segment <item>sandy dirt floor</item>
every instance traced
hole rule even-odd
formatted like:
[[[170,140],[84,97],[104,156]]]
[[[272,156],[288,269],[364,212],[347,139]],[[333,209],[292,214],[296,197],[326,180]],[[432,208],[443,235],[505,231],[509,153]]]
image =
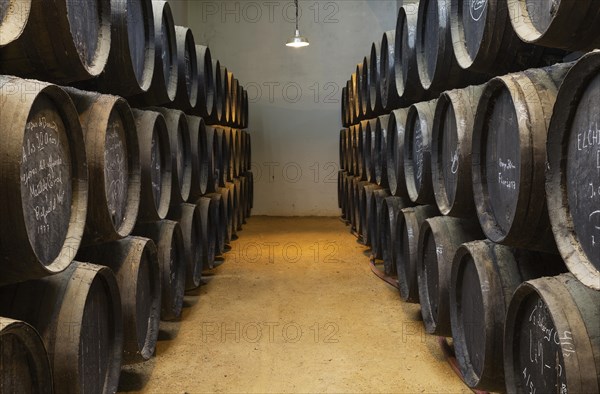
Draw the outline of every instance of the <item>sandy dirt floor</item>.
[[[280,218],[252,217],[239,235],[223,264],[203,278],[206,283],[196,293],[187,295],[181,323],[162,323],[156,356],[148,362],[123,369],[120,391],[155,393],[242,392],[264,393],[317,392],[471,393],[452,371],[435,338],[424,334],[418,306],[402,303],[396,290],[370,272],[366,250],[338,218]]]

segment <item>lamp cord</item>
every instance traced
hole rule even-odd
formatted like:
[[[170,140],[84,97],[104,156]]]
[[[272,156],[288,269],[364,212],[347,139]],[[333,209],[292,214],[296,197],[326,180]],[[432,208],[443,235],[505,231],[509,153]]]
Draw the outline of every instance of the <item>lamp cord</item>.
[[[300,30],[299,29],[299,24],[298,17],[299,19],[298,4],[298,0],[295,0],[296,14],[296,31]]]

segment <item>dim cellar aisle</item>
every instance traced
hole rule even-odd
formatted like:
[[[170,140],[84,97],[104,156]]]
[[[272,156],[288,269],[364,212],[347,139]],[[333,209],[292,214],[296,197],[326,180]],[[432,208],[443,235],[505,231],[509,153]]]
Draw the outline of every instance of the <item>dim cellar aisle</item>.
[[[398,302],[398,291],[382,282],[370,272],[364,249],[337,218],[286,218],[254,217],[249,220],[241,238],[233,243],[224,263],[216,269],[196,294],[186,296],[181,322],[162,322],[155,357],[145,363],[123,368],[119,390],[126,392],[324,392],[378,392],[384,389],[391,392],[442,392],[465,393],[471,392],[453,372],[439,347],[437,338],[425,334],[418,306]],[[373,360],[387,360],[383,364]]]

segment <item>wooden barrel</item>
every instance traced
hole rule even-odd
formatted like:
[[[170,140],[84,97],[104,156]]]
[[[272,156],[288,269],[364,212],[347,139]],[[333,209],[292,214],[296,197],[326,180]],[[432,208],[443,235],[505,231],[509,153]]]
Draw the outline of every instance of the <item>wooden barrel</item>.
[[[229,125],[234,128],[236,127],[238,110],[237,105],[238,102],[237,99],[239,87],[239,82],[237,78],[236,79],[232,72],[232,76],[230,86],[230,94],[229,98],[230,104],[230,110]]]
[[[205,126],[207,147],[206,151],[207,155],[207,193],[214,193],[219,186],[219,182],[218,165],[221,159],[221,151],[219,150],[218,135],[217,130],[211,126]]]
[[[354,106],[354,93],[351,79],[346,82],[346,102],[344,102],[347,119],[347,123],[346,127],[349,127],[355,123]]]
[[[526,0],[507,0],[510,19],[514,28],[520,39],[526,42],[533,43],[547,47],[560,48],[573,51],[582,50],[591,50],[600,47],[600,4],[594,0],[564,1],[558,2],[547,0],[538,1]]]
[[[347,172],[343,170],[339,170],[337,180],[337,194],[338,206],[341,210],[341,217],[343,220],[346,216],[345,207],[345,192],[344,188],[345,184],[345,177],[347,176]]]
[[[463,89],[443,92],[437,102],[432,129],[431,162],[432,180],[435,199],[441,214],[457,217],[474,217],[476,213],[473,194],[471,162],[473,127],[479,99],[485,86],[473,86]]]
[[[154,58],[154,70],[151,84],[146,92],[128,98],[128,101],[133,105],[142,107],[169,104],[175,99],[177,88],[178,72],[177,61],[177,47],[175,35],[175,26],[169,2],[163,1],[152,0],[152,8],[154,23],[154,41],[155,45]]]
[[[383,32],[381,44],[380,63],[380,86],[382,102],[382,106],[385,112],[389,112],[401,106],[401,102],[396,90],[396,73],[395,68],[396,64],[395,59],[395,30]]]
[[[426,332],[433,335],[450,337],[451,333],[449,294],[453,258],[460,245],[464,243],[485,238],[478,223],[474,221],[445,216],[426,219],[423,223],[419,232],[417,272],[421,313],[424,321]]]
[[[355,183],[354,191],[355,212],[357,225],[356,226],[357,237],[359,237],[359,241],[364,244],[364,240],[362,237],[363,231],[369,231],[363,227],[367,227],[366,218],[366,194],[364,190],[365,186],[368,186],[370,183],[366,181],[359,181]]]
[[[421,0],[419,3],[416,42],[417,66],[420,83],[430,97],[436,96],[441,92],[448,89],[464,87],[467,83],[466,73],[459,66],[454,55],[450,24],[450,0]]]
[[[107,392],[117,392],[123,353],[123,324],[120,294],[117,282],[113,273],[109,268],[85,263],[75,262],[62,273],[46,278],[0,288],[0,313],[4,316],[24,321],[30,324],[39,332],[48,353],[53,375],[54,389],[58,393]]]
[[[600,392],[600,313],[597,307],[600,303],[600,293],[583,285],[570,274],[565,274],[554,277],[547,277],[525,282],[515,291],[507,312],[504,340],[504,366],[507,392],[531,390],[538,392],[566,392],[587,393]]]
[[[357,160],[356,171],[356,175],[363,180],[367,180],[367,159],[365,156],[366,149],[365,145],[370,143],[369,133],[370,129],[368,120],[363,120],[357,125],[357,129],[356,140],[357,138],[356,147],[357,150],[356,155]]]
[[[250,217],[251,215],[251,210],[254,206],[254,176],[252,172],[253,171],[247,171],[246,174],[249,178],[248,183],[248,210],[246,216],[246,217]]]
[[[241,177],[234,179],[234,183],[236,190],[236,194],[237,204],[235,224],[236,224],[236,234],[242,230],[244,222],[245,216],[245,211],[244,207],[245,203],[244,193],[245,183],[245,178]]]
[[[364,69],[364,64],[362,61],[357,64],[355,73],[356,77],[356,100],[355,109],[358,115],[358,119],[362,121],[362,120],[366,119],[364,109],[365,98],[364,97],[367,93],[364,78],[365,78]]]
[[[204,197],[210,198],[211,202],[211,209],[214,213],[213,220],[215,236],[216,236],[215,249],[215,255],[218,256],[222,255],[225,251],[227,242],[226,239],[227,233],[226,202],[223,198],[223,194],[219,191],[208,194]]]
[[[188,111],[196,107],[198,100],[199,84],[198,67],[195,41],[191,28],[175,25],[175,31],[177,54],[177,66],[178,70],[177,75],[177,88],[175,98],[172,103],[166,103],[165,106],[184,111]]]
[[[205,124],[203,118],[187,115],[186,117],[190,134],[191,156],[191,175],[190,192],[188,197],[188,201],[195,201],[207,192],[209,178],[208,169],[209,171],[207,136]]]
[[[377,116],[383,113],[383,109],[381,97],[381,85],[380,81],[381,69],[381,42],[373,42],[371,46],[370,54],[368,58],[369,62],[369,91],[371,110],[372,116]]]
[[[348,127],[349,124],[347,107],[348,105],[347,87],[345,85],[343,88],[342,86],[341,101],[341,122],[343,127]]]
[[[66,83],[85,80],[98,76],[105,68],[112,43],[110,38],[111,24],[111,6],[109,0],[85,0],[81,2],[74,2],[65,0],[55,1],[48,5],[42,1],[3,1],[4,16],[0,22],[0,74],[8,74],[41,79],[58,83]],[[19,34],[18,39],[12,32]]]
[[[395,41],[395,81],[397,94],[404,105],[409,105],[422,100],[427,96],[425,90],[420,81],[417,62],[417,35],[418,3],[405,6],[399,9],[396,26]]]
[[[218,226],[219,217],[218,204],[220,200],[220,194],[218,200],[213,203],[213,198],[214,194],[209,194],[197,200],[196,204],[199,208],[201,221],[202,233],[202,254],[201,258],[202,264],[201,263],[202,269],[210,269],[214,268],[215,258],[218,247]]]
[[[339,165],[342,170],[347,168],[346,157],[346,150],[347,152],[346,143],[346,136],[347,130],[348,129],[344,128],[340,130],[339,137],[339,145],[338,143],[339,151]]]
[[[397,261],[396,263],[397,251],[395,250],[401,246],[396,241],[397,220],[400,210],[406,207],[406,203],[402,198],[393,196],[385,198],[383,204],[379,220],[380,224],[380,233],[378,234],[380,241],[382,258],[384,262],[384,266],[385,274],[389,276],[396,276]]]
[[[151,0],[112,0],[111,5],[111,19],[112,25],[110,54],[104,71],[98,78],[82,85],[88,90],[97,90],[105,93],[116,94],[126,97],[146,92],[152,83],[155,63],[155,36],[154,15]]]
[[[360,191],[361,195],[359,199],[360,208],[359,208],[361,216],[360,221],[365,224],[362,227],[362,231],[361,235],[363,243],[367,246],[372,246],[373,238],[374,234],[371,232],[372,228],[369,224],[372,219],[370,215],[372,215],[373,211],[369,209],[369,204],[373,198],[373,194],[375,190],[381,189],[381,187],[377,185],[368,183],[364,185],[363,189]]]
[[[376,121],[374,153],[374,162],[375,182],[386,189],[388,186],[387,162],[388,144],[388,133],[389,115],[380,115]]]
[[[181,229],[183,240],[183,257],[185,261],[185,290],[191,290],[199,287],[201,282],[201,276],[203,265],[202,258],[204,245],[203,240],[204,238],[200,208],[196,204],[182,203],[180,206],[172,210],[169,214],[169,219],[178,222]]]
[[[423,204],[435,203],[431,172],[431,152],[432,130],[437,99],[431,101],[418,103],[411,106],[408,111],[405,132],[404,155],[404,169],[406,186],[410,200],[416,203]]]
[[[23,1],[11,0],[3,3],[0,9],[0,47],[7,45],[19,38],[25,29],[30,16],[31,6],[31,0]]]
[[[367,225],[371,228],[370,232],[372,235],[372,239],[371,254],[374,259],[383,259],[382,243],[381,236],[383,232],[381,221],[380,219],[383,215],[382,213],[385,200],[389,195],[386,189],[378,189],[373,191],[373,196],[369,204],[369,214],[370,220]]]
[[[453,260],[450,287],[450,313],[453,341],[459,367],[465,382],[470,388],[498,392],[502,392],[505,387],[503,368],[503,338],[506,312],[513,293],[522,282],[543,276],[556,275],[566,271],[564,264],[558,256],[547,255],[539,253],[516,250],[486,240],[465,243],[458,250]]]
[[[137,222],[150,222],[165,219],[169,209],[171,199],[172,163],[170,142],[168,129],[164,116],[160,113],[152,111],[132,110],[136,122],[138,138],[141,172],[140,205]]]
[[[473,137],[472,171],[474,196],[480,222],[487,237],[497,243],[543,251],[557,251],[549,222],[545,193],[546,147],[548,128],[557,94],[557,87],[571,65],[567,64],[545,69],[534,69],[519,73],[495,78],[488,83],[481,97],[476,116]]]
[[[236,122],[233,126],[239,128],[244,128],[243,123],[243,97],[244,89],[242,85],[238,82],[239,86],[238,87],[236,98]]]
[[[212,115],[212,111],[214,106],[215,92],[214,76],[212,59],[210,49],[206,46],[200,45],[196,45],[196,54],[198,74],[198,84],[197,103],[193,112],[197,115],[207,120]]]
[[[344,196],[345,218],[351,230],[354,226],[354,219],[353,214],[354,216],[353,197],[352,186],[354,182],[354,175],[348,175],[345,179],[344,192]]]
[[[127,102],[119,97],[85,92],[68,87],[67,92],[75,104],[78,111],[84,137],[89,176],[89,202],[83,244],[88,245],[112,241],[127,237],[131,232],[137,219],[140,202],[140,180],[141,176],[138,138],[135,119]]]
[[[404,149],[406,121],[408,109],[398,109],[391,112],[388,120],[387,131],[388,129],[387,138],[386,169],[390,193],[394,196],[408,198],[408,192],[406,186],[406,179],[404,165]]]
[[[159,265],[160,269],[161,287],[161,311],[160,316],[162,320],[170,321],[179,319],[183,305],[183,300],[186,284],[186,262],[184,239],[182,229],[178,222],[167,220],[163,220],[152,223],[137,224],[134,230],[134,234],[151,239],[156,245]]]
[[[225,98],[224,98],[227,87],[227,81],[223,77],[224,72],[221,65],[220,60],[213,60],[213,69],[214,91],[214,102],[212,112],[210,117],[204,120],[209,124],[213,125],[220,124],[224,116],[225,109],[224,104]]]
[[[375,182],[375,165],[374,160],[376,141],[376,128],[377,118],[374,118],[361,122],[361,126],[365,128],[365,133],[363,136],[363,150],[362,155],[364,159],[364,178],[369,182]]]
[[[227,127],[223,127],[223,149],[224,151],[222,156],[223,160],[224,171],[223,172],[226,182],[232,182],[234,177],[235,148],[233,134],[233,129]]]
[[[233,197],[231,193],[231,189],[225,186],[218,189],[218,193],[220,193],[222,198],[223,204],[223,219],[224,228],[221,230],[224,231],[224,244],[226,245],[230,244],[233,238],[233,233],[232,235],[233,227]]]
[[[80,244],[84,230],[88,200],[88,174],[83,137],[77,111],[68,95],[60,88],[46,83],[0,75],[0,136],[3,142],[0,146],[0,185],[0,283],[11,283],[45,276],[61,272],[71,263]]]
[[[450,11],[450,24],[452,41],[457,61],[461,68],[489,75],[501,75],[511,72],[519,71],[538,66],[544,53],[543,48],[525,43],[516,35],[509,18],[509,10],[505,1],[487,1],[451,0]]]
[[[363,84],[362,85],[361,90],[361,106],[362,114],[365,119],[369,119],[373,117],[371,109],[370,89],[371,81],[371,75],[369,69],[369,59],[365,56],[362,61],[362,68],[361,70],[362,74],[359,78],[359,83]]]
[[[230,136],[231,156],[230,177],[231,181],[239,176],[239,165],[241,157],[240,152],[240,140],[241,134],[239,130],[231,127]]]
[[[551,226],[558,248],[570,271],[584,284],[596,290],[600,290],[600,117],[594,109],[600,95],[600,80],[598,76],[600,68],[600,52],[596,51],[585,56],[570,70],[559,91],[550,124],[547,144],[548,168],[546,179],[546,193]]]
[[[172,176],[171,183],[171,207],[176,206],[188,200],[191,191],[192,169],[192,157],[190,137],[190,133],[186,116],[183,112],[173,109],[167,109],[159,107],[152,107],[151,110],[159,112],[164,116],[166,123],[169,136],[171,152],[171,172]]]
[[[218,156],[218,162],[216,162],[217,171],[216,172],[219,186],[224,187],[229,173],[230,155],[229,136],[228,129],[221,127],[216,127],[217,142],[218,146],[217,149],[219,153]]]
[[[360,106],[360,89],[358,81],[358,75],[356,71],[351,74],[352,95],[353,99],[353,109],[352,109],[354,116],[355,124],[362,120],[362,114]]]
[[[131,236],[121,240],[90,247],[82,248],[77,255],[78,259],[111,268],[115,274],[121,298],[123,318],[124,341],[123,356],[123,362],[127,364],[142,362],[151,358],[155,351],[159,330],[161,298],[161,287],[160,270],[156,246],[151,239]]]
[[[244,89],[242,89],[242,119],[241,128],[246,129],[248,128],[249,122],[249,105],[248,92]]]
[[[235,81],[234,75],[232,71],[228,69],[224,74],[227,82],[227,88],[224,92],[225,107],[225,115],[221,123],[224,125],[231,126],[233,117],[234,110],[232,106],[232,99],[234,92],[235,87],[234,85]]]
[[[439,212],[435,206],[431,205],[424,205],[411,208],[407,208],[401,209],[398,215],[396,231],[395,230],[396,258],[396,269],[399,293],[403,300],[410,303],[419,303],[418,277],[417,272],[419,251],[418,246],[421,225],[427,219],[438,216]]]
[[[235,179],[234,178],[233,182],[226,182],[226,188],[229,189],[229,193],[231,200],[231,210],[229,215],[230,219],[231,235],[231,240],[237,239],[238,218],[239,202],[239,192],[238,183],[240,182]]]
[[[49,394],[53,393],[52,373],[47,353],[42,340],[35,328],[24,322],[0,317],[0,372],[0,386],[5,393],[40,393]]]

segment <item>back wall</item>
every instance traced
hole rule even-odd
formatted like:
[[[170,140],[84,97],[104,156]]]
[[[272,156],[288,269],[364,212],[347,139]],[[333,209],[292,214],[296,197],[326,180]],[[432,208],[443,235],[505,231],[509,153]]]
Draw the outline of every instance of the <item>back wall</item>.
[[[252,135],[253,161],[252,168],[255,178],[255,202],[253,214],[279,216],[336,216],[340,213],[337,204],[338,138],[341,126],[340,113],[341,90],[358,62],[369,53],[372,41],[380,42],[384,30],[394,30],[398,5],[396,0],[300,1],[300,31],[310,42],[310,47],[295,49],[286,47],[285,42],[294,32],[295,9],[292,1],[180,1],[170,1],[177,24],[186,24],[192,28],[196,43],[210,46],[213,59],[218,59],[232,71],[249,93],[250,107],[249,129]]]

